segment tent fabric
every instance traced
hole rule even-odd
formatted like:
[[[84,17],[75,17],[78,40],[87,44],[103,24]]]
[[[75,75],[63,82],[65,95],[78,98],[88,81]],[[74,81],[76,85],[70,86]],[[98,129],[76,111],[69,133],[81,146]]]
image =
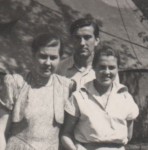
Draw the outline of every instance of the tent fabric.
[[[140,17],[138,13],[137,14],[138,9],[132,1],[133,0],[92,0],[94,1],[86,0],[80,0],[82,1],[77,0],[73,1],[69,0],[62,0],[59,4],[60,11],[61,10],[65,9],[63,8],[69,8],[64,10],[64,11],[63,17],[67,17],[64,14],[66,13],[68,14],[70,9],[80,15],[84,15],[89,14],[102,23],[101,31],[101,41],[109,41],[115,45],[114,47],[120,50],[124,60],[122,65],[121,68],[126,69],[134,69],[139,68],[139,69],[143,68],[147,69],[148,67],[148,59],[147,61],[148,53],[148,44],[143,42],[143,39],[141,34],[146,34],[148,30],[147,26],[140,22]],[[45,5],[50,8],[50,4],[48,0],[40,1],[42,0],[37,0],[38,2],[43,4],[43,5],[47,4],[47,2],[49,6]],[[67,19],[69,18],[64,18]]]
[[[19,0],[2,0],[0,7],[0,42],[1,46],[0,57],[0,68],[7,70],[9,72],[16,72],[29,69],[30,64],[31,60],[30,59],[31,54],[30,51],[30,44],[33,37],[42,32],[52,31],[60,35],[65,43],[65,57],[71,54],[73,49],[71,44],[69,40],[69,33],[68,29],[72,21],[83,16],[89,16],[94,17],[97,21],[100,27],[100,38],[102,42],[104,41],[109,43],[114,48],[120,51],[121,58],[121,62],[120,69],[123,70],[144,69],[148,69],[148,44],[147,35],[148,29],[147,24],[141,23],[141,12],[135,5],[132,0],[77,0],[71,1],[73,0],[27,0],[23,1]]]

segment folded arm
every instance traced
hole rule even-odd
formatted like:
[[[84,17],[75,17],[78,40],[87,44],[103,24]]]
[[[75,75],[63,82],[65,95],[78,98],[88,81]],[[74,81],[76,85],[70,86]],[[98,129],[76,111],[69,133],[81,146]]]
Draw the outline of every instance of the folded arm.
[[[64,148],[68,150],[76,150],[76,149],[73,133],[74,129],[76,124],[78,120],[78,118],[71,115],[67,113],[65,113],[65,121],[62,134],[61,141]]]

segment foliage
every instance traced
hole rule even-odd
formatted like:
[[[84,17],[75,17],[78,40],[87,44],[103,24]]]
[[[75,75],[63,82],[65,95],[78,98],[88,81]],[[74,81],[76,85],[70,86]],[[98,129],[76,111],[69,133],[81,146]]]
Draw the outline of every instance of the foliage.
[[[139,110],[140,112],[138,117],[135,121],[134,126],[134,131],[133,138],[132,142],[148,142],[147,140],[148,134],[148,108],[147,110],[148,104],[148,95],[147,91],[148,85],[148,71],[146,70],[131,70],[127,71],[123,71],[119,73],[120,77],[122,83],[128,86],[129,92],[133,95],[134,99],[138,105],[139,106]]]
[[[142,11],[144,16],[143,19],[147,19],[146,18],[148,19],[148,1],[146,0],[133,0],[133,1],[137,6],[138,7],[139,7],[141,11]]]

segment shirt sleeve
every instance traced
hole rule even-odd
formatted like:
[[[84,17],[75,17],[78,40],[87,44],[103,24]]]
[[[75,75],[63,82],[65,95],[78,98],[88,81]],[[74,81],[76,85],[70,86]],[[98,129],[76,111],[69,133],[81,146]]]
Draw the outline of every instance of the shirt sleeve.
[[[71,115],[75,117],[79,117],[80,116],[80,112],[78,104],[74,96],[72,95],[66,103],[65,107],[65,111]]]
[[[2,87],[2,92],[0,100],[0,105],[8,109],[8,110],[12,110],[13,109],[14,101],[14,94],[15,94],[14,90],[16,89],[13,76],[8,74],[9,75],[7,75],[4,77],[4,81]]]
[[[127,115],[126,120],[132,120],[136,119],[136,118],[139,114],[139,109],[132,96],[127,92],[126,91],[125,96],[126,98],[128,103],[127,108],[128,106],[128,111]]]

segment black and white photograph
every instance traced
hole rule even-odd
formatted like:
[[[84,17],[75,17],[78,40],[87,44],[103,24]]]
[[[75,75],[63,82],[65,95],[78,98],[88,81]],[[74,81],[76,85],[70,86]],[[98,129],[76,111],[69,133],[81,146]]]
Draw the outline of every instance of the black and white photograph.
[[[0,150],[148,150],[148,0],[0,0]]]

